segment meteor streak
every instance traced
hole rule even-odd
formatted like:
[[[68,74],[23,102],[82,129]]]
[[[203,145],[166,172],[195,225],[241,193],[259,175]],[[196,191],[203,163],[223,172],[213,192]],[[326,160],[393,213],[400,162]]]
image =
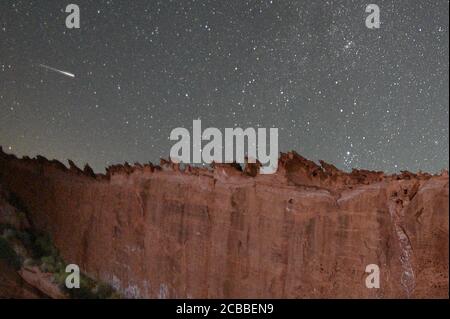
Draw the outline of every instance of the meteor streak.
[[[75,74],[68,72],[60,70],[57,69],[46,65],[40,64],[39,65],[39,66],[48,70],[54,71],[69,77],[74,78],[75,78]]]

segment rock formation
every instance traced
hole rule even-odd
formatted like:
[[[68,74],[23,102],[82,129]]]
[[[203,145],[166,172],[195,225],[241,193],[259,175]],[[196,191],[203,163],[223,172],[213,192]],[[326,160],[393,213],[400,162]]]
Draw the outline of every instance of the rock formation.
[[[181,165],[163,160],[159,166],[150,164],[120,165],[108,167],[106,174],[95,174],[87,165],[83,171],[71,162],[69,168],[57,161],[50,161],[42,157],[19,159],[0,150],[0,182],[14,197],[16,202],[27,215],[32,227],[50,234],[65,261],[77,264],[92,277],[110,283],[127,297],[134,298],[420,298],[448,298],[449,229],[448,172],[439,175],[404,173],[391,175],[361,170],[346,173],[323,161],[319,165],[293,152],[281,154],[277,173],[272,175],[258,175],[258,165],[242,168],[237,165],[217,164],[208,169]],[[366,268],[371,263],[380,267],[380,289],[368,289],[365,284]]]

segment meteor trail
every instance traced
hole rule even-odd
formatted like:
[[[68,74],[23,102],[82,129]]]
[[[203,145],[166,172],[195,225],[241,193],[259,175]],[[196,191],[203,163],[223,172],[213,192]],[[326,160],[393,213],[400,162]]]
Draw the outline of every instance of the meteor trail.
[[[69,77],[74,78],[75,78],[75,74],[68,72],[60,70],[57,69],[46,65],[40,64],[39,65],[39,66],[48,70],[54,71]]]

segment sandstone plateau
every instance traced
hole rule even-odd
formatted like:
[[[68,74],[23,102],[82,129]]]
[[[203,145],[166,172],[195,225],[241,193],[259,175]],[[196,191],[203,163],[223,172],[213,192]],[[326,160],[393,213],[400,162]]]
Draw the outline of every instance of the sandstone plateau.
[[[220,164],[208,169],[180,165],[162,160],[160,165],[121,165],[109,167],[106,174],[95,174],[87,165],[83,171],[70,162],[69,168],[56,161],[50,161],[42,157],[21,159],[0,150],[0,183],[25,213],[32,228],[49,233],[66,262],[78,264],[89,276],[110,283],[127,298],[448,298],[449,230],[449,180],[447,171],[437,175],[404,172],[395,175],[359,170],[347,174],[324,162],[318,165],[293,152],[281,154],[277,173],[272,175],[258,174],[258,166],[250,163],[243,171],[239,166]],[[40,295],[1,262],[2,297],[23,297]],[[365,283],[367,264],[377,264],[380,269],[381,289],[367,289]]]

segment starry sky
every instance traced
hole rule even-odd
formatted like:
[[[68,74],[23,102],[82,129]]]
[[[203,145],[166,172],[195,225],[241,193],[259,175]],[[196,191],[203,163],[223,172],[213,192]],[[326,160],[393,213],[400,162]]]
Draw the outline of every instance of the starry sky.
[[[193,119],[202,119],[202,127],[279,128],[279,151],[294,150],[312,160],[324,160],[344,170],[360,168],[393,172],[403,170],[436,172],[449,167],[449,3],[445,0],[343,0],[339,1],[267,0],[163,0],[72,0],[68,2],[57,0],[1,0],[0,5],[0,145],[10,154],[34,156],[38,154],[63,161],[71,159],[81,166],[88,162],[99,173],[108,165],[126,162],[159,162],[160,157],[168,158],[173,141],[169,140],[171,130],[177,127],[192,128]],[[65,7],[70,3],[78,4],[81,10],[81,29],[67,29]],[[365,6],[374,2],[380,7],[381,29],[367,29]],[[43,68],[40,63],[75,74],[74,78]]]

